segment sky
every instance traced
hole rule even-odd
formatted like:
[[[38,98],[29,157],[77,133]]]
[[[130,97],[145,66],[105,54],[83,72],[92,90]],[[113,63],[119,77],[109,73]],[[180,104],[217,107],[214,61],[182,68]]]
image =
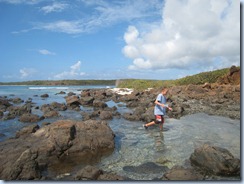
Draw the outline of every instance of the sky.
[[[234,0],[104,0],[0,0],[0,60],[1,64],[0,71],[0,82],[11,82],[35,80],[51,80],[74,79],[80,80],[93,79],[124,79],[128,78],[143,79],[155,79],[159,80],[176,79],[202,72],[225,68],[233,65],[240,66],[240,1]]]

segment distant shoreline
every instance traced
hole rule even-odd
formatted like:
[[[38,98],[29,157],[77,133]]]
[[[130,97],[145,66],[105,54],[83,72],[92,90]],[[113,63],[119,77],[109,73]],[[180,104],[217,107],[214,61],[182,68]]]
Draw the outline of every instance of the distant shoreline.
[[[33,81],[13,82],[0,82],[0,86],[33,86],[31,85],[38,86],[93,86],[91,85],[96,86],[100,85],[109,86],[115,86],[116,82],[116,80],[35,80]]]

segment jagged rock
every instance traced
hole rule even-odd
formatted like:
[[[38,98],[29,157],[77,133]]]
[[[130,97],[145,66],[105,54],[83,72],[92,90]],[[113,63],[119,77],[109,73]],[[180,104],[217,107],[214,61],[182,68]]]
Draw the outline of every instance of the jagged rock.
[[[24,113],[26,114],[21,115],[19,119],[20,122],[28,123],[26,122],[32,123],[40,121],[42,119],[37,115],[29,113]]]
[[[9,139],[3,142],[0,142],[0,161],[1,165],[0,170],[0,178],[4,180],[39,179],[44,171],[47,173],[49,167],[52,167],[58,163],[62,164],[64,160],[68,163],[77,163],[77,165],[84,164],[94,163],[95,160],[99,160],[104,156],[113,152],[115,146],[114,139],[114,135],[111,129],[105,121],[95,121],[97,120],[81,121],[61,120],[38,129],[37,132],[22,134],[26,136],[20,136],[15,139]]]
[[[103,111],[100,113],[100,117],[102,120],[106,120],[113,119],[113,113],[109,111]]]
[[[225,176],[234,175],[239,175],[240,173],[240,160],[236,158],[226,149],[214,146],[211,146],[207,144],[204,144],[204,145],[194,150],[194,153],[191,154],[190,159],[192,165],[196,166],[205,171],[208,172],[218,175],[227,175]]]
[[[46,111],[43,115],[45,118],[56,117],[60,116],[59,112],[55,110],[49,110],[51,111]]]
[[[28,135],[32,133],[34,133],[40,128],[39,125],[35,124],[36,125],[30,125],[26,127],[25,127],[20,130],[16,132],[15,138],[19,138],[19,137],[24,135]]]
[[[65,98],[67,105],[77,104],[80,105],[81,104],[80,101],[79,97],[74,95],[70,96],[66,96]]]

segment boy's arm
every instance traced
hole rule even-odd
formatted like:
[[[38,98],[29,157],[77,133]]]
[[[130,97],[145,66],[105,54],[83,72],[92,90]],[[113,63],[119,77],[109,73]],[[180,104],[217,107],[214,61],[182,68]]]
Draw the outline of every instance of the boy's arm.
[[[172,108],[167,105],[169,104],[165,104],[161,103],[156,99],[154,103],[160,106],[167,108],[172,111]]]

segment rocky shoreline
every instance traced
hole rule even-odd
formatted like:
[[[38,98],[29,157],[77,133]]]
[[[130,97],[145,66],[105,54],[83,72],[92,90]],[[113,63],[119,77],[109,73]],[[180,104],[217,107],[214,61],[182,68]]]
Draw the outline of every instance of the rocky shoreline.
[[[150,122],[154,118],[153,111],[155,99],[160,89],[151,89],[140,91],[125,89],[89,89],[83,90],[80,94],[70,93],[66,94],[65,99],[66,103],[62,103],[54,102],[50,104],[45,104],[39,107],[32,103],[31,97],[25,102],[19,98],[14,98],[0,97],[0,119],[5,120],[16,118],[21,122],[33,123],[18,131],[14,137],[0,143],[0,179],[5,180],[118,180],[130,180],[130,178],[120,176],[115,173],[108,173],[93,166],[92,163],[98,161],[103,157],[112,153],[115,148],[114,134],[107,121],[117,117],[132,121]],[[167,113],[170,118],[179,118],[186,115],[201,112],[211,115],[217,115],[236,119],[240,119],[240,84],[206,84],[202,85],[198,85],[176,86],[169,89],[168,102],[174,110]],[[170,169],[153,163],[148,163],[135,167],[137,168],[129,167],[124,169],[133,169],[145,171],[150,167],[162,169],[164,173],[161,178],[157,178],[157,180],[218,180],[218,176],[235,177],[240,177],[240,160],[232,155],[228,150],[210,145],[204,144],[193,152],[189,157],[189,165],[187,168],[182,166],[176,166]],[[80,112],[82,116],[82,120],[78,121],[70,120],[60,120],[53,123],[48,122],[48,118],[61,116],[59,111],[65,111],[69,110]],[[83,164],[74,171],[61,175],[51,174],[53,166],[63,163],[63,168],[72,162]],[[120,114],[115,106],[109,108],[107,104],[110,100],[116,103],[124,103],[126,107],[131,109],[131,112]],[[40,109],[43,113],[42,117],[32,113],[33,109]],[[94,111],[82,111],[80,106],[92,107]],[[41,127],[35,124],[43,119],[47,120]],[[43,94],[42,98],[49,98],[48,94]],[[61,91],[59,94],[65,94],[65,92]]]

